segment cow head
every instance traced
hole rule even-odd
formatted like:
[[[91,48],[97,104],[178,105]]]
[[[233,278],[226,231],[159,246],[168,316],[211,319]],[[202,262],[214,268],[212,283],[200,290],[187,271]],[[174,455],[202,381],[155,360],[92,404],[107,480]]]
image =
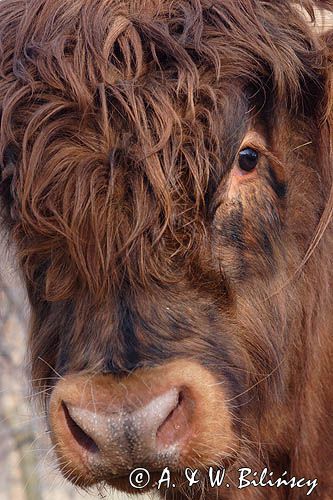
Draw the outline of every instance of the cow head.
[[[327,47],[292,1],[266,2],[259,0],[189,1],[33,0],[2,0],[0,18],[0,65],[1,145],[3,222],[15,246],[31,304],[30,352],[34,385],[43,392],[61,470],[76,483],[86,487],[102,481],[126,490],[129,470],[142,465],[155,472],[168,465],[176,471],[188,466],[203,470],[213,464],[226,465],[230,474],[241,464],[270,464],[279,470],[289,462],[302,470],[300,455],[308,451],[305,445],[295,452],[306,422],[314,448],[318,422],[313,416],[313,398],[321,376],[329,370],[324,360],[319,371],[320,335],[327,335],[325,311],[330,303],[330,232],[324,235],[332,208],[332,170],[330,116],[331,69]],[[312,2],[305,2],[308,13],[312,15]]]

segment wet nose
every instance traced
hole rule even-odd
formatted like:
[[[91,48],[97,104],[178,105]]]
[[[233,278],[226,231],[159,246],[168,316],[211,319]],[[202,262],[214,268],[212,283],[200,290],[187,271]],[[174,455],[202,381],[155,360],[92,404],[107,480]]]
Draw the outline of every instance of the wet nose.
[[[50,404],[51,427],[56,445],[62,449],[62,453],[72,468],[77,464],[86,468],[85,479],[89,470],[94,477],[94,481],[110,479],[127,474],[133,468],[146,466],[155,470],[167,464],[176,465],[179,455],[191,432],[191,420],[195,404],[187,387],[161,384],[153,389],[147,385],[147,381],[137,380],[128,383],[118,382],[110,376],[98,376],[91,380],[78,376],[67,378],[60,382],[54,390]]]
[[[94,462],[100,466],[104,462],[109,462],[117,455],[117,463],[113,470],[116,475],[121,466],[126,467],[126,465],[139,459],[148,458],[156,463],[160,454],[167,452],[170,456],[179,442],[188,425],[188,416],[184,410],[183,404],[183,395],[177,388],[171,388],[167,392],[155,397],[140,407],[134,408],[125,408],[122,404],[118,407],[114,405],[104,408],[98,408],[98,401],[88,408],[74,405],[63,401],[62,405],[67,425],[77,443],[90,452],[94,454]]]
[[[168,466],[174,473],[179,473],[179,485],[183,484],[183,477],[179,472],[186,467],[202,468],[229,458],[230,451],[236,448],[238,441],[233,431],[233,423],[228,406],[224,403],[228,398],[223,385],[204,367],[192,360],[175,360],[158,367],[138,369],[126,377],[99,374],[92,376],[81,374],[66,376],[57,383],[50,398],[49,415],[51,434],[59,465],[64,475],[79,486],[88,487],[98,483],[106,483],[118,489],[134,493],[138,491],[130,487],[129,476],[134,468],[145,468],[152,474],[148,489],[153,487],[161,470]]]

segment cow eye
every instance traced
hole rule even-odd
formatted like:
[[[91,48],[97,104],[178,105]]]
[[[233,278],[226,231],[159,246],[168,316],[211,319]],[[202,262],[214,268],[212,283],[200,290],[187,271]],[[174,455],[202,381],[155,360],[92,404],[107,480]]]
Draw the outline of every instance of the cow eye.
[[[246,148],[240,151],[238,160],[239,166],[243,171],[249,172],[255,169],[258,163],[259,159],[259,153],[255,150],[251,148]]]

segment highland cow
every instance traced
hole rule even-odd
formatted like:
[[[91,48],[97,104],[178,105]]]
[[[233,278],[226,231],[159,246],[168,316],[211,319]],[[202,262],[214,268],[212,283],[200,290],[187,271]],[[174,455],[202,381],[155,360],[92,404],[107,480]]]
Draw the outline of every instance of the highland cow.
[[[313,28],[315,6],[331,9],[330,2],[270,0],[2,0],[0,7],[0,97],[1,125],[0,146],[2,225],[14,246],[31,305],[29,348],[34,388],[44,392],[43,398],[59,465],[65,476],[83,488],[102,483],[135,493],[128,476],[138,466],[151,472],[151,480],[143,491],[153,487],[165,466],[172,473],[172,486],[161,491],[166,498],[243,499],[301,499],[309,493],[300,485],[239,487],[239,468],[264,471],[272,478],[316,479],[311,496],[325,500],[333,499],[332,375],[333,365],[332,212],[333,208],[332,115],[332,32],[318,34]],[[225,483],[218,487],[210,485],[205,472],[219,466],[226,473]],[[183,470],[198,469],[200,481],[190,488]]]

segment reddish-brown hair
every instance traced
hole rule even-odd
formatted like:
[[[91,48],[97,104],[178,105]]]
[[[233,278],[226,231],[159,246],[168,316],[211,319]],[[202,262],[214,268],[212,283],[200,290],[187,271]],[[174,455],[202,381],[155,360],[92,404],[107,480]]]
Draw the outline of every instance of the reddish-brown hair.
[[[325,490],[325,464],[333,447],[327,416],[332,406],[331,376],[332,334],[332,209],[332,34],[316,35],[304,12],[314,21],[314,2],[243,0],[144,0],[122,1],[100,0],[2,0],[0,18],[0,98],[1,120],[0,151],[3,221],[15,245],[33,308],[30,344],[34,380],[52,377],[50,365],[62,373],[85,370],[123,372],[176,357],[193,357],[229,384],[230,406],[243,438],[243,459],[289,465],[296,474],[321,475]],[[247,129],[258,129],[267,142],[253,145],[260,151],[262,162],[256,180],[244,185],[233,200],[226,200],[226,187]]]

